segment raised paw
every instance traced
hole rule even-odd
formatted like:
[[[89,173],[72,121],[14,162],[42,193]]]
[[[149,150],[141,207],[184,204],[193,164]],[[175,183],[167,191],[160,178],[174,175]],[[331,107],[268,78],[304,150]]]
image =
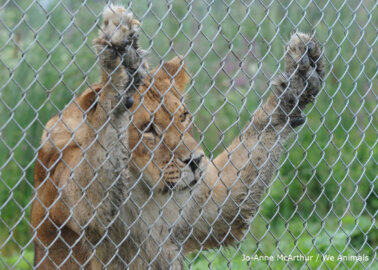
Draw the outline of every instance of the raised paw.
[[[137,33],[140,25],[139,21],[133,18],[132,14],[127,12],[125,8],[121,6],[110,5],[106,7],[103,13],[103,24],[99,32],[99,38],[101,38],[109,41],[112,45],[121,49],[130,44],[134,41],[134,47],[138,46],[136,44],[138,36]]]
[[[273,82],[275,91],[275,95],[279,101],[279,118],[284,121],[288,121],[293,128],[303,124],[305,121],[301,111],[307,104],[312,103],[321,89],[324,75],[324,62],[322,49],[318,41],[307,34],[301,33],[294,33],[291,37],[286,49],[285,62],[285,70],[284,74],[275,78]]]
[[[322,54],[322,49],[318,41],[310,36],[306,34],[302,33],[294,33],[291,37],[289,42],[287,46],[287,51],[285,59],[285,70],[286,74],[290,76],[295,72],[299,70],[300,72],[305,73],[312,68],[316,69],[316,72],[323,77],[324,67],[323,59]]]
[[[278,79],[279,83],[278,89],[281,94],[283,99],[287,99],[287,95],[295,97],[295,103],[283,102],[284,111],[290,114],[300,115],[301,111],[307,104],[312,103],[321,89],[324,75],[324,68],[323,51],[318,41],[309,35],[302,33],[294,33],[291,37],[286,49],[287,49],[285,59],[285,76]],[[294,121],[294,126],[303,121]]]
[[[138,45],[138,33],[140,22],[133,18],[132,14],[127,12],[123,6],[109,5],[104,9],[103,16],[103,23],[100,28],[98,38],[93,42],[98,54],[99,63],[105,74],[114,76],[123,75],[114,79],[122,82],[116,83],[128,89],[130,85],[134,86],[132,90],[134,90],[139,87],[146,74],[147,66],[144,62],[144,57],[146,54]]]

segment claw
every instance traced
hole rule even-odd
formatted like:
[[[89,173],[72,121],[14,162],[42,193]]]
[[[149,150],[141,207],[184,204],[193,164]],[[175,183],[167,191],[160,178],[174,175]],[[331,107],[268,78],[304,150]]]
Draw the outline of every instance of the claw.
[[[95,39],[93,40],[93,44],[98,44],[103,46],[108,45],[110,47],[112,47],[112,45],[108,40],[100,38]]]
[[[134,19],[131,21],[132,23],[133,24],[140,26],[141,24],[138,20]]]
[[[308,44],[307,46],[310,53],[315,49],[315,45],[314,41],[311,40]]]
[[[304,55],[300,61],[301,62],[300,69],[303,70],[307,70],[309,68],[310,64],[310,60],[307,54],[305,55]]]

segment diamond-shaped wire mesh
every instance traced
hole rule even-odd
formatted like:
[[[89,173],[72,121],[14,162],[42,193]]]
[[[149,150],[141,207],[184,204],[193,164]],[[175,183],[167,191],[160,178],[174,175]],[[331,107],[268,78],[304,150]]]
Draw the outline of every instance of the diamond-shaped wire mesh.
[[[273,1],[266,0],[174,1],[124,1],[122,5],[140,21],[139,46],[148,52],[146,59],[150,68],[151,84],[138,89],[134,101],[134,113],[130,119],[124,115],[121,125],[111,117],[127,114],[112,108],[100,126],[93,126],[91,112],[108,108],[100,102],[107,88],[92,86],[101,81],[101,58],[92,44],[103,21],[102,12],[109,1],[39,0],[0,0],[0,269],[98,269],[123,269],[129,267],[157,269],[282,269],[376,269],[378,235],[376,219],[377,211],[377,27],[378,21],[377,2],[373,0],[295,0]],[[296,74],[301,74],[298,66],[291,72],[287,71],[287,59],[291,57],[291,34],[299,32],[307,33],[319,41],[325,61],[324,79],[314,103],[304,109],[305,123],[297,127],[292,120],[301,101],[299,95],[292,111],[283,109],[285,98],[295,86]],[[74,128],[63,112],[71,103],[82,118]],[[87,88],[97,91],[86,110],[77,98]],[[184,60],[170,77],[166,61],[178,55]],[[306,53],[311,55],[313,43],[301,39],[306,49],[296,64],[304,62]],[[37,222],[30,219],[32,203],[44,213]],[[190,78],[185,89],[180,85],[179,74],[187,72]],[[125,63],[121,62],[109,72],[109,78],[114,78]],[[312,59],[309,76],[313,76],[320,62]],[[265,103],[270,95],[279,102],[272,109]],[[275,79],[285,83],[282,92],[275,92]],[[276,126],[274,117],[279,112],[284,124]],[[69,139],[59,145],[59,136],[65,132]],[[55,114],[57,121],[52,127],[45,125]],[[201,166],[201,153],[208,157],[209,163]],[[85,128],[92,131],[90,137],[79,133]],[[301,91],[312,88],[309,79]],[[103,181],[107,175],[114,176],[109,183]],[[89,171],[90,182],[82,184]],[[127,103],[121,92],[119,103]],[[48,130],[46,137],[40,139],[43,130]],[[267,119],[261,127],[259,116]],[[124,163],[118,163],[117,155],[122,156]],[[284,142],[289,131],[293,134]]]

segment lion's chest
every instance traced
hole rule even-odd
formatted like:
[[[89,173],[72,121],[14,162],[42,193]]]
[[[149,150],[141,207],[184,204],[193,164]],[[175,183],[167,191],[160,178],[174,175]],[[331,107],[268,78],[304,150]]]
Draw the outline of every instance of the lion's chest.
[[[99,138],[100,145],[96,154],[98,171],[97,181],[101,186],[98,196],[102,198],[103,210],[103,214],[108,217],[105,219],[111,220],[114,215],[119,211],[119,207],[125,198],[126,191],[129,173],[128,167],[129,167],[130,154],[128,148],[128,134],[127,129],[130,122],[128,113],[124,113],[122,116],[110,121]]]

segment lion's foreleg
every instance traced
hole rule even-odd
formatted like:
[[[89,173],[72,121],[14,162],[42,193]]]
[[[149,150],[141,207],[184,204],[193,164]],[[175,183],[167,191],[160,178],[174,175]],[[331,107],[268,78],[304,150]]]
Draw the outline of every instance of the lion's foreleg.
[[[146,66],[143,61],[144,52],[137,45],[138,36],[137,29],[139,22],[133,19],[131,14],[127,13],[125,8],[111,5],[105,8],[103,15],[104,22],[94,43],[98,56],[98,62],[102,71],[102,86],[97,95],[97,99],[85,114],[86,128],[86,143],[81,146],[82,161],[72,172],[72,181],[67,185],[67,189],[76,190],[70,193],[78,194],[76,198],[66,198],[73,207],[73,218],[69,225],[77,232],[81,234],[85,231],[85,236],[88,241],[88,246],[92,251],[93,268],[106,267],[110,269],[119,269],[124,267],[123,255],[120,250],[121,241],[125,235],[124,226],[118,219],[117,214],[123,201],[123,194],[128,171],[128,161],[130,157],[128,149],[128,126],[131,120],[127,111],[133,104],[132,97],[146,75]]]
[[[211,163],[206,173],[205,183],[199,188],[195,198],[196,202],[189,212],[188,217],[194,216],[193,220],[197,220],[194,226],[192,235],[186,243],[186,252],[201,246],[212,247],[230,243],[242,237],[245,229],[249,226],[249,221],[257,211],[263,195],[278,167],[278,163],[282,153],[283,145],[295,127],[303,124],[305,120],[301,110],[309,103],[313,101],[321,87],[324,68],[321,49],[317,41],[306,34],[299,33],[292,36],[287,48],[288,52],[285,59],[285,76],[278,77],[273,83],[275,91],[269,97],[267,101],[257,111],[240,136],[234,141],[230,147],[226,150]],[[204,205],[198,215],[193,215],[196,211],[198,202]],[[201,214],[203,218],[196,218]]]

